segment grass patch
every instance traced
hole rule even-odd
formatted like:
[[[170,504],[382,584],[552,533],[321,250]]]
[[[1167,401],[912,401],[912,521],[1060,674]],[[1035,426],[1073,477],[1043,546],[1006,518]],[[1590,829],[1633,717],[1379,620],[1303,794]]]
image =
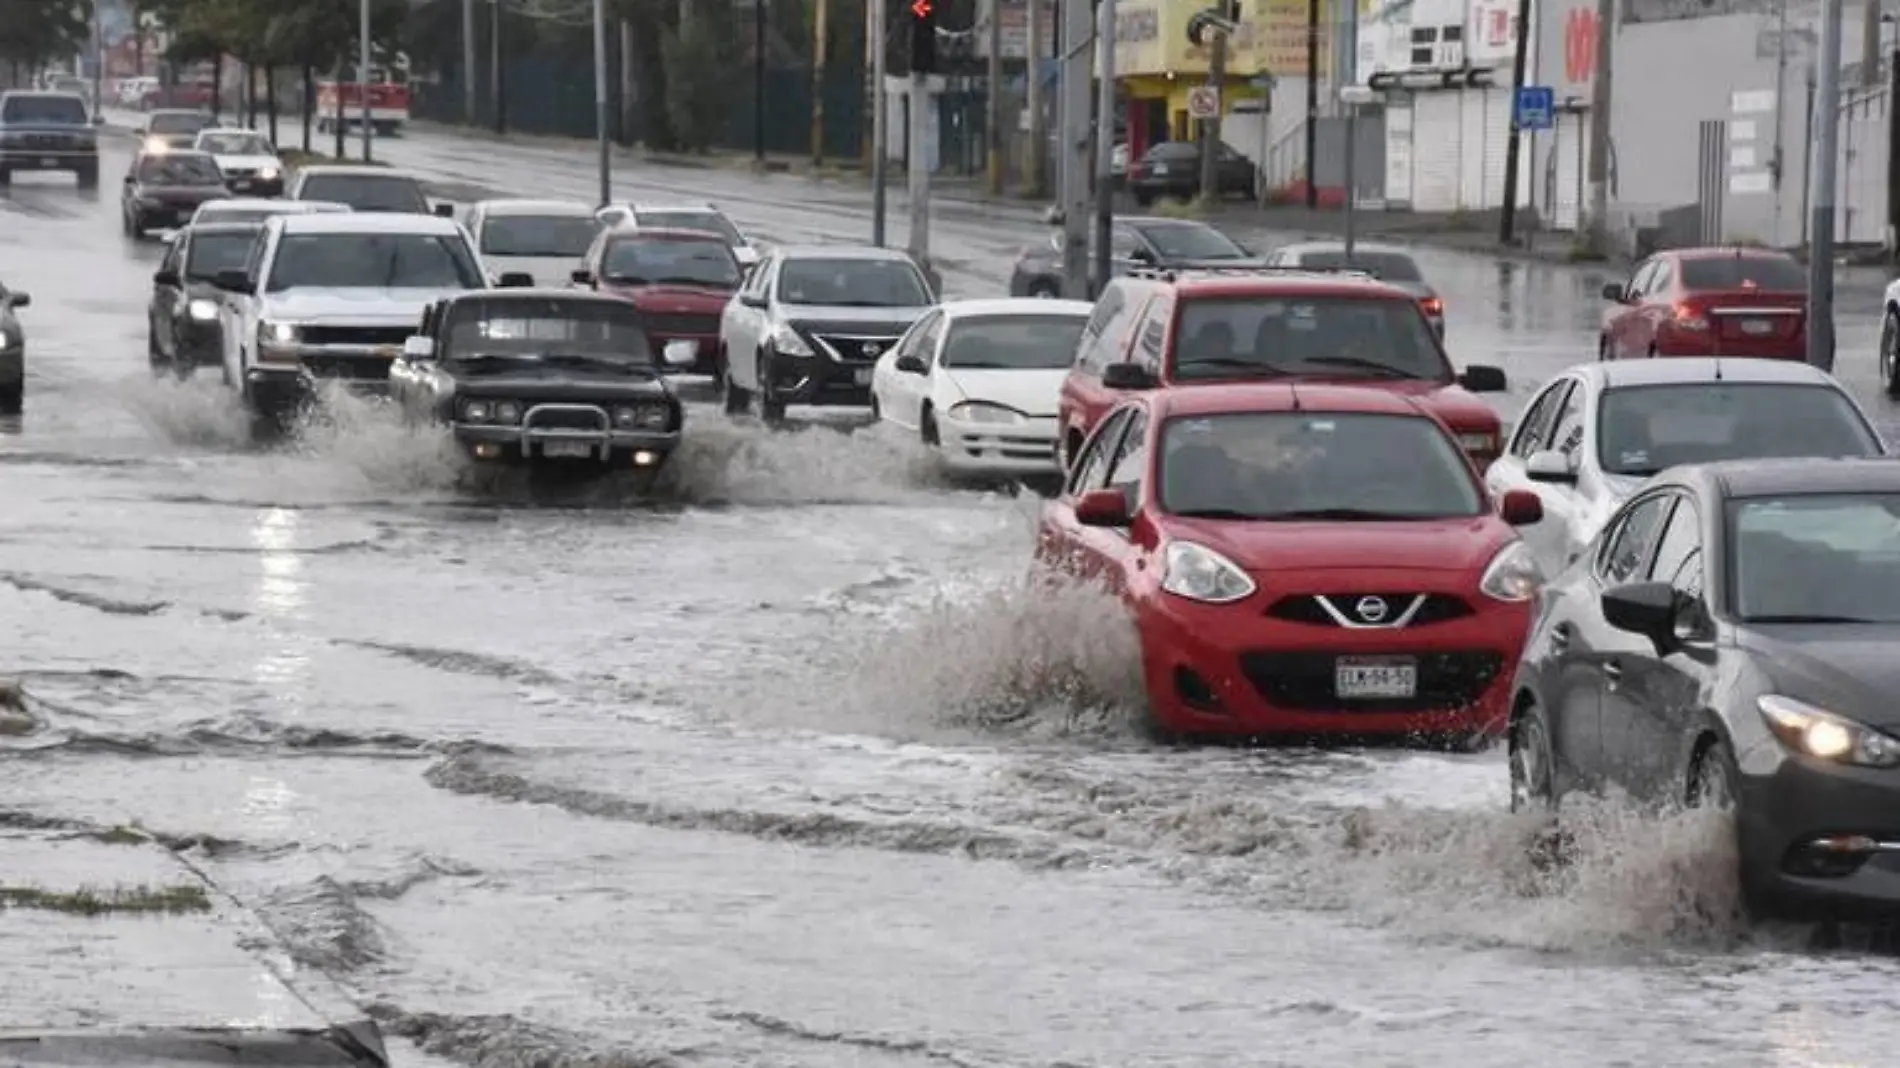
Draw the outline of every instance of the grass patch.
[[[1196,197],[1190,200],[1184,201],[1172,198],[1164,198],[1157,201],[1152,210],[1156,216],[1179,219],[1199,219],[1205,216],[1207,206],[1204,198]]]
[[[137,886],[106,889],[83,888],[68,892],[29,887],[0,887],[0,904],[8,908],[30,908],[84,916],[131,913],[168,914],[211,911],[212,904],[203,887],[194,884],[162,887]]]

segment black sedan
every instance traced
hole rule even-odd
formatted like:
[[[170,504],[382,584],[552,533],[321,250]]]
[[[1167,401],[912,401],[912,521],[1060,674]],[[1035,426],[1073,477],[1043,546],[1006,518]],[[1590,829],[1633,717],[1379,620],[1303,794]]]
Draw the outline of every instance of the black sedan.
[[[0,283],[0,415],[18,415],[23,404],[25,369],[24,349],[25,345],[24,332],[13,311],[30,304],[30,296],[24,292],[9,289]]]
[[[1180,267],[1202,264],[1234,266],[1263,262],[1218,229],[1197,221],[1145,216],[1116,217],[1111,232],[1111,273],[1118,276],[1135,267]],[[1053,298],[1062,295],[1063,259],[1063,235],[1058,233],[1046,242],[1025,249],[1019,256],[1012,271],[1010,295]],[[1093,264],[1093,246],[1089,258]]]
[[[1124,180],[1137,205],[1145,207],[1164,197],[1186,201],[1196,199],[1202,193],[1202,161],[1200,145],[1193,141],[1157,143],[1129,167]],[[1253,162],[1223,143],[1219,146],[1216,167],[1217,196],[1237,195],[1251,199],[1256,195],[1256,170]]]
[[[473,458],[483,461],[623,467],[654,476],[680,443],[684,410],[654,360],[640,312],[625,299],[570,290],[516,288],[473,291],[432,304],[390,371],[391,392],[411,421],[445,424]]]
[[[1590,548],[1546,593],[1520,668],[1510,734],[1513,804],[1553,803],[1569,792],[1615,789],[1662,806],[1707,806],[1734,810],[1745,899],[1755,912],[1809,918],[1900,916],[1900,675],[1900,464],[1887,459],[1733,461],[1666,471],[1618,510]]]
[[[148,311],[148,356],[153,372],[188,377],[199,367],[221,366],[223,359],[220,308],[224,294],[213,282],[221,271],[242,270],[262,228],[258,223],[212,223],[195,225],[177,233],[153,277],[153,292]]]
[[[122,228],[127,236],[143,238],[150,229],[185,226],[202,202],[230,197],[222,172],[208,153],[164,151],[137,155],[122,184],[121,206]]]

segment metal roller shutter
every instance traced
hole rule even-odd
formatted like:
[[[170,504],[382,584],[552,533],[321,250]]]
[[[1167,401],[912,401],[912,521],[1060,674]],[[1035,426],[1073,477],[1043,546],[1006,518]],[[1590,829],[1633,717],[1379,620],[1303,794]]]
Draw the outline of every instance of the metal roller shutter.
[[[1385,197],[1389,208],[1412,211],[1414,194],[1414,109],[1408,105],[1400,105],[1396,103],[1386,109],[1385,136]]]
[[[1413,210],[1419,212],[1450,212],[1460,209],[1461,123],[1460,92],[1427,92],[1414,96],[1412,143],[1412,176]]]

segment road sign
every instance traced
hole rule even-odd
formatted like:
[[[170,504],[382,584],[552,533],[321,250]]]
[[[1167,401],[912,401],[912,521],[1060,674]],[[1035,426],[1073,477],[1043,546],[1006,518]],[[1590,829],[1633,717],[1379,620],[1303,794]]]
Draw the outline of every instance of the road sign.
[[[1197,120],[1212,120],[1219,114],[1220,98],[1217,87],[1203,85],[1190,89],[1187,99],[1189,117]]]
[[[1513,119],[1514,128],[1521,131],[1549,130],[1554,124],[1555,93],[1552,86],[1520,86],[1516,92]]]

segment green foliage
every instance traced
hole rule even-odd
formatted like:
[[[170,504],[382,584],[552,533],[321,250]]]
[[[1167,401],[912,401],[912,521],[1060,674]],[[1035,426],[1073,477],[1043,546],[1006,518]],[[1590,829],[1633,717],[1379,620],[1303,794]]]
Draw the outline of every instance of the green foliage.
[[[731,29],[736,15],[731,0],[698,0],[676,31],[668,31],[663,40],[662,54],[667,84],[667,116],[684,149],[703,150],[709,146],[732,102],[735,83],[731,74],[740,57]]]
[[[168,57],[176,61],[203,60],[226,54],[254,64],[326,68],[355,54],[358,30],[358,5],[330,0],[273,0],[268,4],[251,0],[142,0],[142,9],[158,18],[174,34]],[[407,9],[403,0],[372,0],[372,39],[380,50],[398,47]]]
[[[0,62],[39,66],[53,60],[70,57],[84,47],[90,36],[90,27],[85,9],[67,0],[0,0]]]

